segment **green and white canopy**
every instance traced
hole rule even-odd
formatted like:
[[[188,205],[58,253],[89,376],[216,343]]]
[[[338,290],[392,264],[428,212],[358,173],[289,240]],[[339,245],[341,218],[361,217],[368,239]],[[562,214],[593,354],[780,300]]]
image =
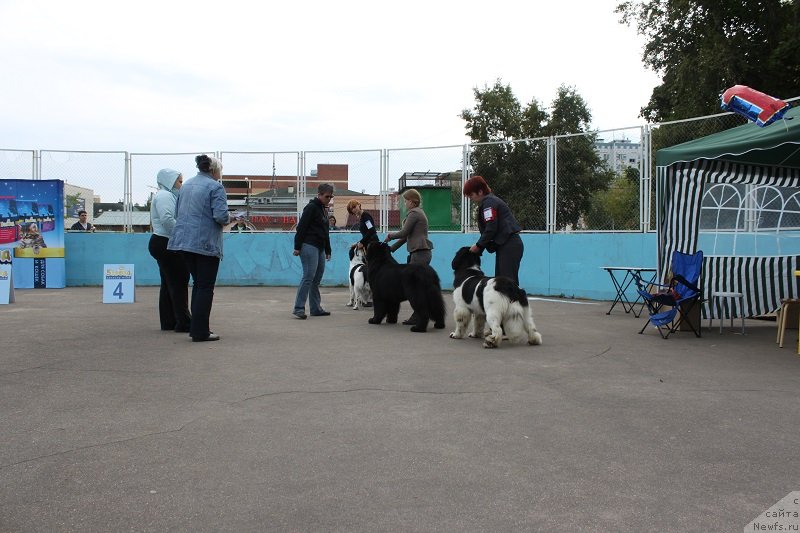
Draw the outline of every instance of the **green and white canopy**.
[[[762,128],[750,123],[691,141],[659,150],[656,159],[656,167],[664,167],[681,162],[692,162],[700,159],[717,160],[750,165],[762,165],[795,168],[800,168],[800,107],[793,107],[784,116],[785,120],[781,120]]]
[[[659,248],[659,273],[663,279],[670,268],[669,262],[674,250],[690,253],[697,252],[701,210],[704,188],[709,184],[723,183],[800,188],[800,107],[795,107],[786,112],[785,119],[762,128],[751,123],[657,151],[657,189]],[[796,297],[794,271],[800,268],[800,255],[771,256],[716,256],[705,253],[702,281],[704,296],[723,291],[743,292],[744,296],[743,309],[736,303],[733,316],[754,316],[768,313],[780,308],[780,298]],[[721,316],[718,308],[712,316]],[[710,310],[706,305],[704,311],[707,315]]]

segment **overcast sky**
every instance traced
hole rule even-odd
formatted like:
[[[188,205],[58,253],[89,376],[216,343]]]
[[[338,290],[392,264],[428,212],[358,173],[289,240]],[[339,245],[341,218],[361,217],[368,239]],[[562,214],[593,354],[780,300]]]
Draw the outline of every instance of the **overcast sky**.
[[[596,128],[603,129],[641,124],[637,116],[659,79],[641,65],[642,40],[628,27],[619,24],[614,9],[617,0],[587,0],[479,2],[469,0],[384,2],[344,0],[267,2],[228,0],[223,2],[147,0],[137,2],[0,0],[0,56],[2,60],[0,148],[154,151],[215,150],[301,150],[411,147],[457,144],[465,141],[460,110],[474,106],[473,88],[492,84],[499,78],[509,84],[523,105],[533,98],[548,106],[561,83],[574,86],[590,105]]]
[[[509,85],[523,105],[534,99],[549,107],[561,83],[574,87],[590,105],[595,130],[641,125],[638,115],[659,79],[641,65],[642,40],[633,29],[619,24],[614,8],[618,0],[587,0],[479,2],[471,0],[407,0],[403,2],[291,0],[286,2],[141,0],[134,3],[82,0],[0,0],[0,69],[0,149],[109,150],[144,152],[348,150],[456,145],[467,141],[460,110],[474,106],[473,88],[493,85],[498,78]]]

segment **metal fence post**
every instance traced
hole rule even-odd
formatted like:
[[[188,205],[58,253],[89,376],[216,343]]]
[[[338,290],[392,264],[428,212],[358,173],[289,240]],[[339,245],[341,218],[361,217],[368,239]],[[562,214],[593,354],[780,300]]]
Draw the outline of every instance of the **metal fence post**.
[[[381,152],[380,179],[380,184],[378,192],[380,195],[379,204],[381,209],[380,214],[380,223],[381,233],[389,232],[389,152],[388,148],[384,148]]]
[[[131,157],[130,153],[126,151],[125,153],[124,178],[124,197],[123,208],[125,224],[123,229],[127,233],[133,233],[133,210],[132,191],[131,168]]]
[[[558,180],[557,157],[557,139],[554,135],[547,138],[546,165],[546,194],[547,198],[546,207],[546,231],[549,233],[555,233],[557,220],[556,212],[557,200],[557,184]]]
[[[650,227],[651,204],[650,200],[651,196],[652,176],[651,143],[651,131],[649,125],[641,126],[640,169],[640,231],[644,233],[648,231]]]
[[[299,223],[303,208],[305,207],[306,191],[306,152],[301,150],[298,162],[298,172],[296,189],[297,189],[296,198],[297,196],[297,210],[296,215],[297,219],[297,223]]]
[[[462,183],[461,206],[461,221],[462,233],[467,233],[471,228],[471,201],[463,193],[463,184],[469,179],[471,167],[470,164],[470,144],[464,144],[462,151]]]

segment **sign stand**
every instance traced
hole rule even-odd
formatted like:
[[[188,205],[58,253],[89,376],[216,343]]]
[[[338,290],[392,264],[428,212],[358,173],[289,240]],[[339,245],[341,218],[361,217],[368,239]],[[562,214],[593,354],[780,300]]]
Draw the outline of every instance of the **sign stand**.
[[[103,303],[115,304],[118,303],[134,303],[135,299],[134,264],[104,264],[103,287]]]
[[[15,299],[13,280],[12,260],[10,258],[10,254],[8,254],[8,259],[4,254],[0,259],[0,305],[14,303]]]

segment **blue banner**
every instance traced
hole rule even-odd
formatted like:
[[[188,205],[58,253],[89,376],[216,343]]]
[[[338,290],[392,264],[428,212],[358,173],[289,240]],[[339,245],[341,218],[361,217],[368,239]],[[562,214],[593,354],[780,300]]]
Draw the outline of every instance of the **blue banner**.
[[[5,179],[0,181],[0,253],[7,249],[13,256],[13,279],[15,288],[63,288],[66,284],[64,249],[64,201],[63,182],[59,180],[27,180]]]

